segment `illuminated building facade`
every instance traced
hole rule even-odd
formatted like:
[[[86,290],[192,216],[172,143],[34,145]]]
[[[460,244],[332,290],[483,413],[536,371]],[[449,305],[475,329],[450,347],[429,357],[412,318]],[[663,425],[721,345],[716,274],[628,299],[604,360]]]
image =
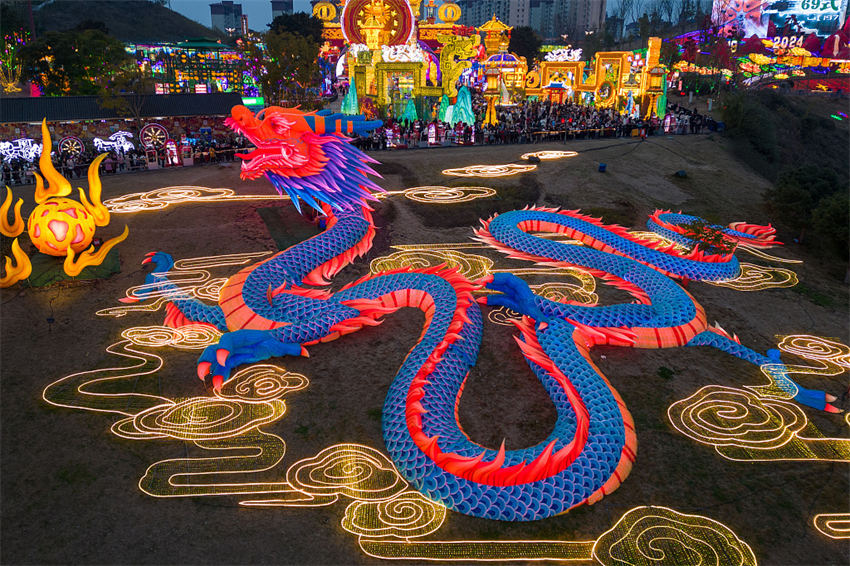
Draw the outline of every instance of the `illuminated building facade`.
[[[229,47],[216,42],[199,40],[190,40],[176,44],[128,45],[127,50],[135,55],[142,71],[149,71],[156,83],[156,94],[227,92],[235,91],[248,96],[258,96],[258,90],[253,77],[245,69],[239,52]]]

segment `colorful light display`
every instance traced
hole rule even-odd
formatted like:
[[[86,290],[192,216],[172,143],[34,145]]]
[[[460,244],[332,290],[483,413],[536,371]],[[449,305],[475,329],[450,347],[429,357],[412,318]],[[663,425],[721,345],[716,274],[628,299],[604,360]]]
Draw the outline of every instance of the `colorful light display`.
[[[341,523],[368,555],[388,559],[437,560],[594,560],[603,564],[755,564],[753,550],[726,526],[705,517],[684,514],[664,507],[635,507],[595,541],[543,541],[419,540],[436,534],[445,522],[447,507],[478,516],[519,519],[535,518],[608,496],[629,473],[637,451],[634,426],[622,400],[590,360],[588,350],[595,344],[647,347],[710,345],[757,364],[769,360],[780,375],[770,397],[755,386],[748,391],[725,388],[737,397],[719,415],[734,420],[743,410],[770,412],[767,431],[751,430],[733,439],[733,449],[800,452],[804,448],[821,459],[847,460],[847,440],[814,437],[800,420],[801,409],[786,399],[811,402],[815,393],[796,385],[787,375],[801,369],[835,373],[850,366],[850,350],[840,344],[811,337],[788,337],[779,344],[784,352],[809,355],[815,366],[785,366],[775,357],[761,356],[718,328],[708,328],[701,306],[670,278],[724,280],[736,262],[732,255],[692,254],[676,243],[676,226],[692,217],[657,212],[652,223],[668,230],[654,241],[573,211],[534,208],[503,214],[484,223],[476,244],[410,245],[370,266],[373,273],[334,292],[298,287],[302,281],[321,285],[370,245],[374,229],[357,188],[346,184],[327,188],[333,196],[313,194],[322,172],[305,168],[297,180],[283,174],[281,164],[262,160],[262,151],[246,169],[245,176],[274,173],[273,182],[297,198],[327,201],[328,231],[271,258],[268,253],[176,261],[161,253],[150,257],[156,268],[145,284],[127,292],[127,302],[150,301],[159,309],[166,304],[169,327],[130,328],[108,351],[134,361],[131,366],[73,374],[48,386],[43,396],[50,404],[120,414],[112,433],[133,440],[168,439],[192,442],[211,456],[163,460],[150,466],[138,486],[155,497],[240,495],[246,507],[303,507],[325,505],[349,498]],[[284,440],[261,429],[286,415],[284,396],[306,388],[307,378],[267,364],[236,367],[283,354],[304,354],[304,348],[380,322],[380,318],[406,305],[425,312],[425,331],[407,358],[422,362],[402,368],[391,386],[383,423],[389,457],[367,446],[338,444],[289,466],[284,481],[258,481],[250,478],[282,463]],[[518,345],[560,411],[570,411],[572,431],[560,428],[534,448],[508,451],[465,446],[457,427],[454,403],[444,404],[439,399],[458,399],[468,367],[474,362],[483,317],[471,293],[485,293],[486,303],[520,313]],[[213,378],[215,397],[176,400],[138,393],[99,393],[93,384],[149,375],[161,368],[163,358],[147,350],[166,346],[201,350],[200,376]],[[487,258],[460,251],[485,245],[543,265],[527,273],[570,274],[580,285],[543,284],[534,290]],[[596,307],[594,275],[630,293],[633,303]],[[694,429],[715,424],[687,399],[672,413]],[[739,237],[766,244],[766,228],[737,225]],[[212,277],[207,268],[247,265],[228,280]],[[341,244],[323,256],[306,248],[318,241]],[[841,517],[821,520],[822,532],[842,532]],[[448,452],[446,439],[428,435],[435,418],[457,452]],[[152,305],[133,305],[97,313],[117,317]],[[590,486],[568,485],[561,474],[566,469]],[[259,150],[263,149],[262,125],[250,123]],[[588,433],[587,422],[606,422],[606,431]],[[199,304],[198,297],[222,301],[219,308]],[[275,320],[273,311],[293,313],[291,319]],[[585,301],[573,299],[573,287],[585,292]],[[284,154],[298,168],[299,153]],[[297,124],[286,124],[289,133],[299,130]],[[474,285],[464,275],[481,279]]]
[[[133,137],[133,133],[126,131],[118,131],[109,136],[108,141],[97,137],[93,139],[93,143],[98,152],[108,152],[112,151],[120,153],[125,153],[129,151],[133,151],[135,148],[134,144],[130,141]]]
[[[504,560],[597,560],[603,564],[654,564],[653,553],[643,554],[639,549],[652,547],[654,539],[667,541],[664,564],[694,564],[700,552],[703,564],[754,564],[750,547],[721,523],[696,515],[686,515],[664,507],[637,507],[629,511],[609,530],[595,541],[547,540],[441,540],[438,535],[447,515],[446,508],[411,490],[388,457],[371,447],[355,444],[336,444],[290,465],[280,481],[257,481],[252,477],[281,464],[286,450],[281,437],[263,431],[261,427],[285,416],[284,398],[307,388],[308,378],[273,365],[253,365],[235,374],[214,397],[198,397],[180,401],[134,391],[131,382],[162,370],[163,356],[152,352],[170,348],[198,350],[215,341],[219,335],[207,326],[188,326],[178,329],[166,327],[135,327],[122,332],[122,340],[106,350],[131,361],[131,365],[69,375],[47,386],[42,396],[50,405],[114,414],[117,418],[110,431],[117,436],[134,441],[167,440],[188,441],[209,456],[160,460],[148,467],[138,484],[141,491],[156,498],[183,497],[239,496],[242,507],[302,507],[328,506],[344,498],[350,500],[342,516],[342,528],[353,534],[364,553],[382,559],[499,561]],[[103,383],[112,382],[112,388],[125,381],[127,392],[103,393]],[[821,522],[840,527],[840,518],[826,517]],[[243,456],[231,453],[242,448]]]
[[[88,195],[80,188],[80,202],[65,197],[72,192],[70,183],[53,166],[50,156],[52,145],[45,119],[42,126],[44,148],[39,163],[43,176],[36,174],[37,183],[35,198],[38,205],[28,217],[27,230],[31,241],[41,253],[56,256],[66,256],[63,269],[67,275],[74,277],[79,275],[85,267],[100,265],[112,248],[127,237],[128,231],[126,226],[122,234],[103,243],[97,251],[91,245],[96,227],[109,225],[110,212],[100,201],[101,189],[98,168],[105,155],[100,156],[92,162],[88,170],[89,191]],[[30,260],[18,246],[13,248],[14,262],[6,258],[6,274],[0,281],[0,287],[6,287],[29,276],[31,272]],[[14,209],[14,221],[10,224],[7,220],[13,198],[7,187],[7,196],[0,210],[3,220],[0,224],[0,232],[7,237],[16,238],[24,231],[24,225],[20,213],[22,202],[20,198]],[[49,186],[43,186],[46,177]]]
[[[769,386],[747,386],[746,390],[712,385],[704,387],[693,395],[670,406],[668,416],[672,425],[683,434],[701,443],[713,446],[718,453],[727,459],[742,461],[797,461],[804,460],[850,462],[850,438],[826,438],[797,405],[788,401],[797,392],[787,393],[789,374],[793,373],[832,376],[841,374],[850,369],[850,347],[836,341],[808,335],[783,336],[778,346],[781,351],[807,360],[813,365],[765,364],[761,369],[772,381]],[[774,379],[786,380],[786,384],[775,384]]]
[[[30,162],[34,161],[38,158],[42,151],[42,144],[38,144],[35,140],[28,138],[20,138],[12,141],[0,141],[0,154],[8,161],[20,159]]]

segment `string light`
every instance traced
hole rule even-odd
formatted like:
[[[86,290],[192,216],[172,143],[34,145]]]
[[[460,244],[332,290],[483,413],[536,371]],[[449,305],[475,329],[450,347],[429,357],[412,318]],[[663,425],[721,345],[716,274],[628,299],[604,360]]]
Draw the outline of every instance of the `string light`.
[[[432,267],[444,264],[452,268],[458,268],[467,279],[477,280],[491,273],[494,263],[491,259],[482,256],[463,253],[458,251],[420,248],[418,249],[405,249],[386,256],[374,259],[370,264],[371,273],[376,274],[405,267],[422,268]]]
[[[132,193],[104,201],[104,204],[111,213],[120,214],[164,209],[172,205],[187,203],[225,202],[234,201],[269,200],[289,200],[289,196],[273,195],[238,195],[234,190],[225,188],[210,188],[198,186],[174,186],[161,188],[146,192]]]
[[[307,388],[308,378],[269,364],[250,365],[234,375],[215,396],[175,399],[135,392],[120,393],[121,383],[156,374],[163,366],[163,358],[147,350],[163,348],[198,350],[217,342],[221,334],[211,327],[198,325],[176,329],[157,326],[128,328],[108,352],[131,361],[123,366],[71,374],[45,387],[43,398],[52,405],[120,414],[110,431],[120,437],[139,441],[168,438],[188,442],[214,456],[160,460],[148,467],[138,487],[153,497],[170,497],[240,495],[240,505],[247,507],[310,507],[330,505],[343,497],[351,499],[341,520],[342,528],[356,536],[362,552],[381,559],[476,561],[595,560],[603,564],[756,564],[751,548],[726,526],[706,517],[685,514],[663,507],[634,507],[595,541],[533,540],[416,540],[437,533],[445,524],[446,508],[412,491],[386,455],[371,447],[354,444],[336,444],[288,466],[284,481],[254,481],[250,478],[276,470],[285,456],[285,441],[279,436],[260,430],[282,418],[287,413],[283,397]],[[668,414],[677,429],[703,443],[713,445],[724,457],[745,452],[776,460],[787,454],[798,455],[807,450],[817,459],[845,461],[850,457],[850,440],[822,438],[796,405],[747,391],[712,386],[669,408]],[[170,273],[179,291],[158,291],[155,284],[128,288],[125,299],[153,299],[148,306],[130,305],[97,311],[100,316],[122,316],[134,310],[156,310],[176,294],[214,299],[224,279],[213,277],[209,270],[249,264],[273,252],[178,259]],[[474,278],[500,271],[488,257],[461,252],[486,245],[448,243],[394,246],[397,252],[371,262],[371,272],[420,263],[422,267],[445,263],[459,267]],[[837,372],[850,366],[850,348],[833,341],[803,335],[782,337],[779,348],[815,362],[813,366],[788,366],[789,371]],[[510,272],[524,275],[573,277],[577,282],[547,282],[533,287],[538,294],[552,300],[570,300],[585,304],[597,304],[595,277],[582,269],[534,267]],[[716,394],[720,408],[715,412],[739,429],[734,433],[721,432],[722,446],[701,429],[717,428],[710,394]],[[820,520],[821,532],[845,533],[846,514]],[[748,414],[761,415],[756,421],[766,423],[763,430],[745,423]]]
[[[707,566],[755,566],[757,562],[751,547],[726,526],[715,520],[701,516],[684,514],[667,507],[636,507],[624,514],[614,527],[599,537],[593,548],[593,558],[604,565],[625,564],[685,564]]]
[[[803,263],[803,261],[799,260],[788,259],[782,258],[768,254],[762,250],[753,246],[750,246],[745,244],[739,243],[737,249],[745,251],[757,257],[770,261],[782,263],[799,264]]]
[[[825,513],[816,515],[813,519],[815,529],[831,539],[850,539],[850,513]]]
[[[121,317],[131,312],[155,312],[161,309],[165,304],[178,297],[194,297],[200,299],[217,300],[220,288],[227,280],[223,278],[213,278],[208,269],[249,265],[259,259],[271,255],[271,251],[213,256],[206,256],[177,260],[169,273],[169,281],[174,285],[174,289],[161,289],[159,283],[144,284],[131,287],[127,290],[123,302],[134,303],[143,299],[156,299],[152,302],[137,304],[130,304],[102,309],[95,313],[99,316]]]
[[[796,395],[796,387],[789,389],[788,374],[795,373],[833,376],[844,372],[850,365],[850,347],[833,340],[809,335],[782,336],[778,349],[814,362],[811,366],[772,364],[765,364],[761,370],[772,380],[769,386],[747,386],[746,390],[713,385],[704,387],[688,398],[675,403],[668,408],[668,417],[672,425],[683,434],[700,443],[713,446],[718,453],[728,459],[738,461],[794,461],[805,460],[850,462],[850,438],[826,438],[796,403],[785,401]]]
[[[493,189],[486,187],[464,187],[423,186],[408,189],[403,192],[406,198],[418,202],[430,204],[455,204],[469,202],[478,199],[492,197],[498,193]]]
[[[772,288],[782,288],[793,287],[799,283],[796,273],[790,270],[776,267],[767,267],[746,263],[740,263],[741,273],[737,278],[726,281],[706,282],[712,285],[730,288],[735,290],[748,292],[765,290]]]
[[[521,159],[527,160],[531,157],[536,157],[541,160],[553,160],[565,158],[569,158],[577,156],[579,152],[571,151],[541,151],[537,152],[522,154]]]
[[[697,564],[719,566],[755,566],[756,560],[751,547],[726,526],[715,520],[697,515],[689,515],[664,507],[638,506],[626,512],[614,526],[594,541],[532,540],[512,540],[496,541],[474,540],[438,541],[406,540],[388,538],[381,540],[361,536],[359,540],[360,548],[368,555],[379,559],[463,561],[485,562],[496,561],[538,561],[547,560],[595,562],[605,565]],[[409,513],[423,513],[418,509]]]
[[[532,171],[537,169],[537,165],[509,164],[502,165],[476,165],[459,168],[446,169],[441,172],[445,175],[464,177],[480,177],[487,178],[509,176],[515,175]]]

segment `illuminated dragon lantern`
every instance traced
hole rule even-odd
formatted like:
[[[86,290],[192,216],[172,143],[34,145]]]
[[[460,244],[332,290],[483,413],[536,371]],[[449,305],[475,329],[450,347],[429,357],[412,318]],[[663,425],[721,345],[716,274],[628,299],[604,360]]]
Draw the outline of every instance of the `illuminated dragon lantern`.
[[[328,217],[326,231],[233,275],[221,289],[218,305],[207,305],[182,292],[166,278],[173,261],[166,253],[151,253],[146,260],[157,267],[146,279],[151,293],[170,293],[166,324],[205,323],[224,332],[218,344],[208,347],[200,357],[197,375],[219,389],[238,366],[282,355],[306,355],[306,347],[351,333],[403,307],[419,308],[425,315],[424,330],[394,378],[384,404],[382,424],[386,448],[403,476],[428,498],[463,513],[499,520],[533,520],[563,513],[580,504],[593,503],[615,490],[629,473],[638,450],[633,421],[624,402],[590,358],[589,349],[596,345],[648,348],[710,345],[761,366],[771,364],[778,376],[784,367],[775,355],[766,356],[749,349],[719,328],[708,327],[703,309],[675,279],[720,280],[736,276],[740,268],[735,256],[708,251],[682,252],[680,247],[658,244],[575,212],[533,207],[490,218],[477,233],[477,238],[517,257],[559,266],[581,266],[631,294],[631,302],[601,306],[552,301],[532,293],[527,284],[511,274],[490,275],[474,283],[447,267],[393,270],[363,277],[331,293],[326,281],[371,246],[375,228],[365,199],[379,189],[369,178],[372,160],[351,146],[342,134],[363,131],[376,124],[336,115],[270,107],[259,117],[237,106],[227,123],[258,147],[243,157],[242,177],[251,179],[265,174],[280,191],[322,210]],[[472,293],[482,286],[498,293],[487,294],[485,304],[508,307],[525,315],[519,324],[519,348],[551,398],[559,417],[550,435],[534,446],[521,449],[485,448],[471,440],[458,422],[457,409],[469,369],[475,364],[482,336],[483,314]],[[799,387],[785,375],[776,384],[800,402],[831,411],[829,395]],[[753,245],[773,244],[771,228],[739,224],[724,231]],[[658,212],[650,223],[671,238],[682,242],[679,226],[694,219],[685,215]],[[536,236],[536,232],[561,233],[585,245],[571,245]]]
[[[37,205],[26,222],[26,229],[32,242],[40,253],[66,258],[63,266],[66,274],[73,277],[79,275],[85,267],[100,265],[112,248],[127,237],[129,230],[125,227],[123,234],[104,242],[96,252],[92,244],[96,227],[109,225],[110,213],[101,202],[101,185],[98,173],[99,165],[107,154],[99,155],[88,168],[89,194],[79,188],[80,202],[66,197],[72,193],[71,183],[54,168],[50,158],[52,145],[45,119],[42,123],[43,147],[39,162],[40,169],[44,177],[35,173],[37,184],[35,194]],[[24,232],[25,226],[21,213],[23,200],[19,198],[14,207],[14,221],[9,223],[8,216],[14,198],[8,186],[6,197],[0,209],[0,231],[4,236],[15,238],[12,244],[12,258],[5,257],[5,274],[0,280],[0,287],[7,287],[30,276],[32,271],[32,264],[18,243],[17,236]]]

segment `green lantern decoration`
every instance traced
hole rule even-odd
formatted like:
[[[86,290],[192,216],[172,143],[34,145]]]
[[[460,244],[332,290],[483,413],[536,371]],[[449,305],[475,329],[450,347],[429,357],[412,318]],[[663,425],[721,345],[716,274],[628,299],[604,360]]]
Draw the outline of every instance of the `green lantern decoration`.
[[[462,86],[459,90],[456,102],[452,116],[452,126],[460,122],[470,125],[475,124],[475,116],[472,109],[471,96],[469,89],[465,86]]]
[[[400,118],[401,122],[411,123],[418,120],[418,116],[415,105],[412,99],[408,99],[407,105],[404,112]]]
[[[349,89],[343,100],[341,108],[341,112],[346,115],[356,115],[360,114],[356,87],[354,78],[351,78]]]
[[[446,94],[442,95],[439,109],[438,114],[438,118],[440,122],[444,122],[448,120],[446,120],[446,112],[450,105],[449,97]]]

